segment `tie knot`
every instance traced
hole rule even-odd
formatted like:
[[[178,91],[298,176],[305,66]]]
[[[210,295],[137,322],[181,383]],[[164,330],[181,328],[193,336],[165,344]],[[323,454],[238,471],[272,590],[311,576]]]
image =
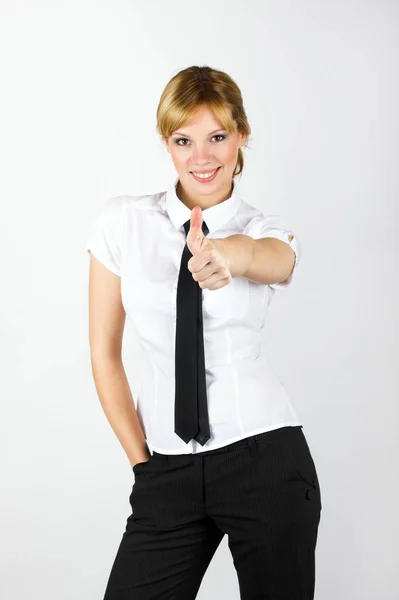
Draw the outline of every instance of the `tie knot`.
[[[202,226],[202,230],[205,236],[209,233],[209,230],[207,226],[205,221],[203,221]],[[186,237],[190,228],[190,219],[184,223],[184,226]]]

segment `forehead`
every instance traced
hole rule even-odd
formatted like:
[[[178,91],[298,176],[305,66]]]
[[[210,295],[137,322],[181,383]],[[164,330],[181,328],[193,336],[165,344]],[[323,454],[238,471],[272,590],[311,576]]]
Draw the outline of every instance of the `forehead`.
[[[191,135],[208,135],[213,134],[218,131],[223,130],[232,133],[236,131],[236,126],[234,122],[228,119],[227,123],[223,123],[211,109],[207,107],[202,107],[192,112],[176,129],[172,134]]]
[[[203,129],[216,130],[214,129],[222,128],[222,124],[216,117],[212,110],[207,107],[202,107],[198,109],[193,113],[182,123],[178,129],[180,130],[184,128],[188,130]]]

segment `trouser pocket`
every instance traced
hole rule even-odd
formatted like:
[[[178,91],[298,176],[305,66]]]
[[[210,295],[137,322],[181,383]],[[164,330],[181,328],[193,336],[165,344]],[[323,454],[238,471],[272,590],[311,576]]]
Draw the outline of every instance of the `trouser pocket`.
[[[289,462],[297,475],[309,486],[306,493],[307,500],[316,498],[320,505],[320,509],[322,508],[320,488],[317,471],[313,457],[305,436],[301,427],[293,427],[291,432],[287,435],[284,446],[285,451]]]

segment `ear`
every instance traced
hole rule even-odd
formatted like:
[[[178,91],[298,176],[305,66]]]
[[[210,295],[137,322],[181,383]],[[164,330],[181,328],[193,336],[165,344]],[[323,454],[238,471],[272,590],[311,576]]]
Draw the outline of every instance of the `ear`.
[[[168,140],[166,138],[162,138],[163,140],[164,147],[167,152],[170,153],[169,144]]]
[[[239,136],[240,148],[244,146],[247,142],[248,136],[248,134],[240,133],[239,132]]]

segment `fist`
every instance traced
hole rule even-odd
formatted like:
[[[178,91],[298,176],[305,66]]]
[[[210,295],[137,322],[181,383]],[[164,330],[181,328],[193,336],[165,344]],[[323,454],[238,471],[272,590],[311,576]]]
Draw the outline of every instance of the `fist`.
[[[202,289],[206,288],[211,290],[215,290],[225,286],[232,280],[232,275],[228,263],[226,255],[223,251],[223,239],[210,239],[204,235],[202,229],[203,219],[201,207],[195,206],[191,212],[190,227],[187,237],[187,246],[193,256],[188,260],[188,269],[191,271],[193,279],[197,282]]]

